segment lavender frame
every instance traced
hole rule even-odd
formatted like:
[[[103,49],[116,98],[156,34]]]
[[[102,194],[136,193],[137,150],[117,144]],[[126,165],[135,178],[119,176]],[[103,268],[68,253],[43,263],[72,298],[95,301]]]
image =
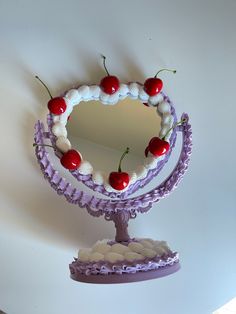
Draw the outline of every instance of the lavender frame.
[[[94,196],[82,191],[78,188],[73,187],[71,183],[61,176],[53,166],[49,159],[49,154],[43,145],[45,140],[50,138],[56,155],[60,158],[60,154],[55,145],[55,136],[51,133],[52,119],[51,115],[48,116],[48,131],[45,131],[44,124],[39,121],[35,124],[35,129],[34,142],[39,145],[35,147],[36,157],[40,166],[42,173],[52,187],[59,195],[63,195],[69,203],[75,204],[82,208],[86,208],[89,214],[95,217],[104,216],[106,220],[111,220],[115,223],[116,231],[115,241],[120,243],[127,244],[130,240],[128,232],[128,219],[136,217],[137,213],[143,213],[149,211],[154,204],[170,194],[178,185],[187,170],[192,150],[192,131],[188,116],[185,112],[181,118],[187,121],[173,131],[170,141],[171,147],[170,151],[164,159],[158,163],[156,168],[148,172],[148,174],[144,179],[139,180],[126,191],[118,196],[116,193],[106,193],[111,199],[106,199]],[[138,281],[152,279],[168,275],[178,271],[180,267],[178,258],[175,262],[158,267],[150,270],[148,264],[142,266],[142,270],[137,268],[136,272],[127,272],[118,274],[114,273],[105,274],[84,274],[77,270],[81,262],[76,260],[70,264],[71,278],[77,281],[93,283],[121,283]],[[128,196],[147,184],[159,173],[169,158],[172,150],[175,144],[177,131],[182,133],[182,147],[178,161],[174,169],[168,177],[160,184],[148,192],[135,197],[127,198]],[[92,181],[90,176],[83,182],[95,191],[105,194],[104,190],[98,188]],[[172,115],[175,123],[177,119],[173,104],[166,98],[171,105]],[[80,179],[78,172],[70,172],[79,180]],[[90,269],[91,265],[81,266]],[[153,261],[148,262],[153,264]]]
[[[126,212],[130,214],[130,218],[135,218],[137,213],[138,212],[142,213],[146,212],[157,202],[171,193],[178,185],[187,170],[192,150],[192,132],[187,113],[182,115],[181,119],[186,119],[186,122],[182,125],[176,128],[176,131],[182,132],[182,147],[179,159],[174,169],[168,177],[159,185],[148,192],[135,197],[123,199],[106,199],[93,196],[77,188],[73,187],[71,183],[61,176],[57,170],[55,170],[49,159],[49,155],[44,146],[36,146],[35,149],[36,157],[40,166],[45,179],[47,179],[51,186],[59,195],[63,195],[69,203],[75,204],[82,208],[86,208],[89,214],[96,217],[103,215],[109,220],[112,214],[122,212]],[[44,140],[48,138],[48,132],[45,132],[44,126],[42,122],[38,121],[35,125],[35,135],[34,137],[35,143],[40,145],[45,144]]]

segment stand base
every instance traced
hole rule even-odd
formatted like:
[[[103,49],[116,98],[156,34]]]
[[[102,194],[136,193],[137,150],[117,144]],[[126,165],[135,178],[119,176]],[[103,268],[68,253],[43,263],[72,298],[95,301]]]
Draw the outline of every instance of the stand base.
[[[180,269],[180,264],[181,263],[177,262],[172,265],[167,265],[169,266],[162,267],[156,270],[145,271],[141,271],[134,273],[128,274],[124,274],[96,275],[86,275],[77,273],[70,276],[73,280],[81,282],[99,284],[106,284],[127,283],[141,281],[153,279],[162,277],[167,276],[176,272]]]

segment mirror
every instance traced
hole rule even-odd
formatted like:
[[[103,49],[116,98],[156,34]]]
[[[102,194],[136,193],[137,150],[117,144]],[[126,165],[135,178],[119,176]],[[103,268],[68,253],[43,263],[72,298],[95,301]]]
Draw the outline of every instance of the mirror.
[[[129,146],[131,158],[127,157],[126,167],[133,169],[137,165],[141,164],[144,157],[144,151],[150,139],[154,136],[158,135],[160,127],[160,119],[156,112],[156,108],[145,106],[140,100],[133,100],[128,97],[114,105],[104,105],[98,101],[94,101],[82,102],[74,108],[67,125],[68,137],[73,147],[79,150],[82,154],[84,159],[89,160],[93,165],[95,169],[107,171],[104,167],[104,165],[113,167],[117,168],[119,158],[117,157]],[[131,160],[130,165],[128,160]]]

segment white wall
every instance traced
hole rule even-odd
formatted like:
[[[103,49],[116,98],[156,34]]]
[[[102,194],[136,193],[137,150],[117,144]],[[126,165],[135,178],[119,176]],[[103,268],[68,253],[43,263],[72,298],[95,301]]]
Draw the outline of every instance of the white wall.
[[[103,314],[114,313],[137,314],[147,312],[166,314],[208,314],[236,295],[235,285],[236,279],[235,262],[236,258],[235,153],[234,121],[236,113],[235,99],[236,47],[235,23],[236,4],[233,0],[165,1],[80,1],[0,1],[0,53],[1,137],[2,146],[1,151],[0,262],[0,309],[10,314],[67,313]],[[163,75],[165,90],[176,104],[178,113],[185,111],[191,115],[194,134],[194,150],[190,169],[179,188],[167,199],[162,201],[147,214],[141,215],[131,223],[130,232],[134,235],[165,239],[181,254],[182,270],[172,276],[157,280],[125,285],[101,286],[76,283],[69,279],[68,265],[80,246],[90,245],[100,238],[113,237],[113,225],[91,217],[86,212],[66,203],[64,199],[57,196],[43,179],[35,160],[32,145],[33,126],[36,120],[45,116],[45,107],[47,96],[33,76],[37,74],[47,81],[55,95],[77,83],[98,83],[104,74],[99,56],[101,52],[109,56],[110,68],[124,81],[143,81],[162,67],[176,67],[179,73],[173,78],[170,74]]]

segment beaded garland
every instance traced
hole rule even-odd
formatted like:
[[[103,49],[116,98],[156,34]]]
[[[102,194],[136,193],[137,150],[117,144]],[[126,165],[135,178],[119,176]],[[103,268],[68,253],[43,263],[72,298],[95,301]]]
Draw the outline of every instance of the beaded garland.
[[[171,106],[165,99],[164,95],[160,93],[154,96],[150,96],[145,92],[142,84],[133,82],[128,84],[120,84],[119,90],[114,94],[111,95],[104,93],[98,85],[83,85],[78,88],[67,91],[63,97],[66,104],[66,108],[65,112],[59,115],[52,115],[52,119],[51,130],[55,137],[55,144],[58,150],[64,153],[68,152],[71,148],[71,144],[67,136],[67,132],[66,125],[69,117],[73,110],[74,106],[78,105],[82,101],[88,101],[95,100],[99,101],[105,105],[114,105],[119,101],[127,97],[134,99],[138,99],[142,102],[146,102],[150,106],[155,106],[157,109],[157,113],[161,118],[161,127],[159,135],[161,139],[173,125],[174,119],[171,110]],[[157,162],[163,159],[164,156],[157,157],[153,156],[144,159],[143,164],[134,171],[130,173],[130,181],[128,186],[120,192],[111,187],[108,181],[108,175],[104,174],[99,171],[93,169],[93,167],[89,161],[83,159],[78,169],[80,175],[81,181],[84,181],[83,176],[91,175],[94,183],[98,185],[103,185],[105,190],[110,193],[114,192],[119,193],[125,192],[131,184],[133,184],[138,180],[146,177],[149,169],[153,169],[157,166]],[[172,131],[167,136],[166,140],[169,141]]]

